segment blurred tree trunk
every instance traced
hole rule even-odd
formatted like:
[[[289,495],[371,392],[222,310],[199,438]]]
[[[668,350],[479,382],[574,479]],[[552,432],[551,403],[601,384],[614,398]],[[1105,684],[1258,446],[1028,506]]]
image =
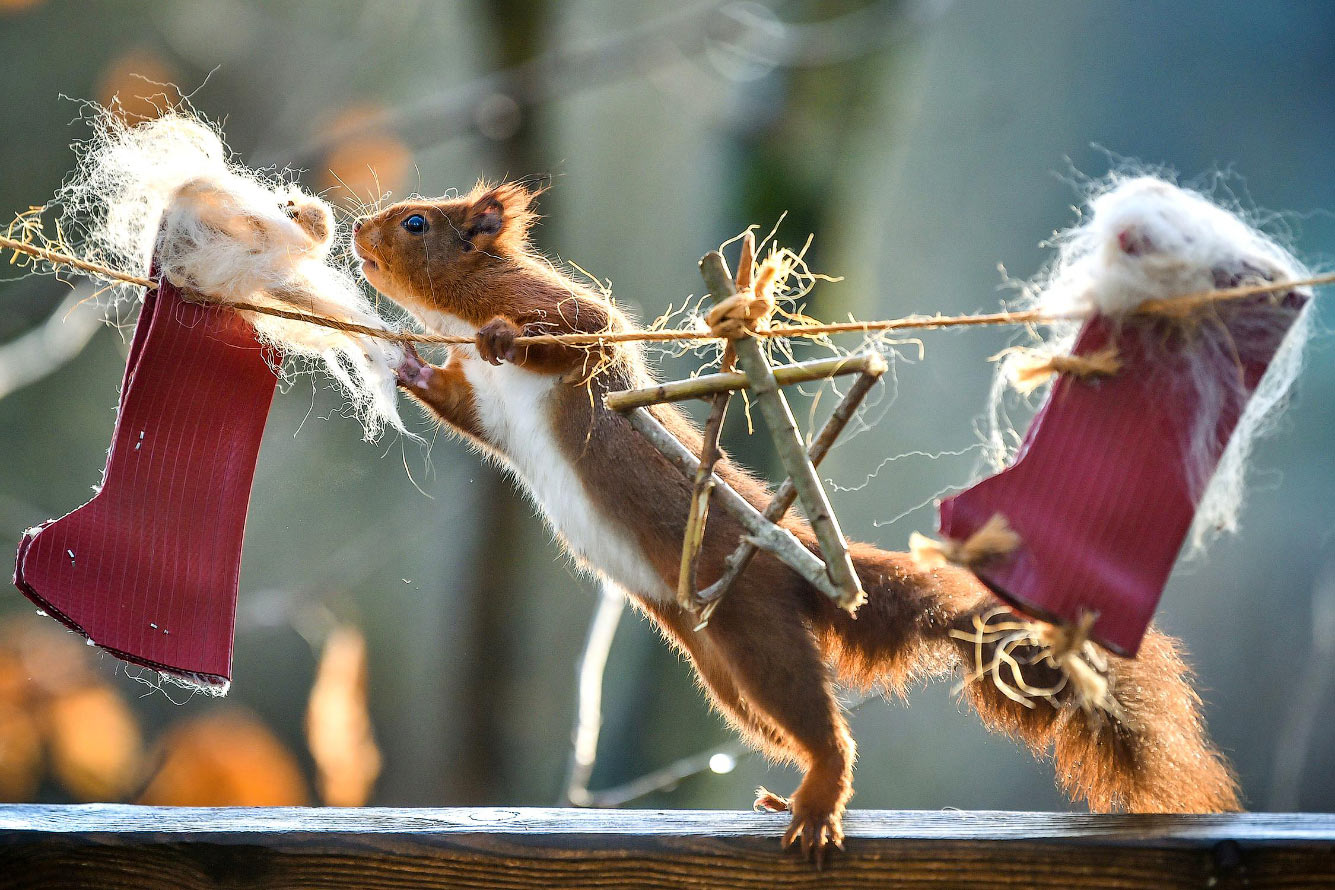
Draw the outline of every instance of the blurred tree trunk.
[[[441,728],[445,733],[459,732],[458,717],[462,717],[463,735],[462,754],[454,781],[461,803],[498,803],[511,784],[507,760],[506,707],[516,683],[525,682],[525,654],[513,651],[514,641],[521,636],[511,624],[523,620],[523,610],[514,607],[525,599],[525,588],[531,583],[518,556],[528,551],[523,539],[533,537],[535,520],[522,497],[499,471],[487,465],[479,472],[479,502],[484,505],[471,600],[472,631],[467,665],[462,682],[464,707],[462,715],[450,714],[450,726]],[[506,69],[532,58],[549,48],[548,0],[477,0],[480,18],[489,34],[498,66]],[[493,168],[511,177],[535,171],[542,137],[529,112],[524,110],[516,130],[507,138],[492,142]]]

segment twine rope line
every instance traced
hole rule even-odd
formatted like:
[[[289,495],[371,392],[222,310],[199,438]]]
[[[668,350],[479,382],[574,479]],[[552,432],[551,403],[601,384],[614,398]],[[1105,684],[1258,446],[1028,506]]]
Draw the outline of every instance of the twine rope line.
[[[748,335],[760,338],[816,338],[839,333],[872,333],[985,326],[1047,324],[1084,320],[1083,313],[1046,313],[1036,309],[948,316],[915,314],[892,319],[748,328]],[[403,344],[470,345],[476,341],[473,337],[402,331],[357,324],[318,314],[255,303],[214,300],[198,293],[187,297],[193,302],[253,312]],[[1204,291],[1165,300],[1149,300],[1133,311],[1137,314],[1178,316],[1184,311],[1212,303],[1335,283],[1335,272],[1303,279]],[[643,329],[617,332],[524,335],[514,339],[519,345],[576,345],[595,346],[613,343],[728,340],[727,334],[710,330]],[[31,256],[57,266],[67,266],[103,279],[135,285],[155,291],[156,281],[4,236],[0,236],[0,249]]]

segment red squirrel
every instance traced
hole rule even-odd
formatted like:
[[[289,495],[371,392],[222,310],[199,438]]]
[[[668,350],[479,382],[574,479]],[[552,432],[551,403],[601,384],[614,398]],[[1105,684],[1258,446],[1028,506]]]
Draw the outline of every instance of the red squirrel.
[[[974,644],[951,637],[950,630],[967,630],[996,603],[971,573],[952,567],[922,571],[908,555],[853,542],[850,552],[868,599],[852,616],[763,550],[702,629],[674,596],[692,484],[602,400],[606,393],[655,383],[637,343],[619,343],[596,347],[515,343],[522,334],[624,331],[628,319],[605,298],[566,276],[532,248],[528,237],[537,190],[519,182],[480,186],[461,198],[399,202],[357,222],[352,240],[366,280],[436,332],[475,337],[473,346],[453,347],[447,364],[434,367],[411,352],[398,371],[401,386],[471,444],[509,470],[579,564],[621,587],[693,666],[714,704],[747,740],[775,760],[793,762],[805,775],[789,800],[759,789],[757,805],[792,812],[783,845],[800,840],[803,850],[819,862],[830,846],[842,847],[842,816],[851,794],[855,746],[833,684],[900,694],[921,678],[947,675],[973,666]],[[1061,788],[1096,810],[1207,812],[1239,809],[1237,783],[1225,759],[1206,737],[1198,698],[1174,639],[1152,629],[1135,659],[1108,658],[1117,715],[1090,720],[1064,693],[1023,706],[984,677],[962,689],[988,728],[1015,736],[1039,756],[1052,756]],[[716,581],[744,530],[723,508],[713,505],[700,561],[700,585]],[[767,505],[770,489],[724,456],[716,473],[759,510]],[[700,453],[701,433],[675,406],[658,405],[651,412],[693,452]],[[798,515],[783,524],[816,552],[812,531]],[[1036,663],[1032,684],[1056,681]]]

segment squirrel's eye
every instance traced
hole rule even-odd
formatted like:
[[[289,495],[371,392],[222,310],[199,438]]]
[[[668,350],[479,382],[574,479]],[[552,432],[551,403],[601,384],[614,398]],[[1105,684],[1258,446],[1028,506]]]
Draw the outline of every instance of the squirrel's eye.
[[[403,220],[402,225],[409,233],[416,235],[422,234],[428,230],[429,226],[424,216],[420,214],[413,214]]]

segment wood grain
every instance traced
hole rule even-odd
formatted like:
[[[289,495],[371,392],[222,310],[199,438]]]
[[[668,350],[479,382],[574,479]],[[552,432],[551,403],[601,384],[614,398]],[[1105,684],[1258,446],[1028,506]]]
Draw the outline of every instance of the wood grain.
[[[716,811],[663,811],[466,808],[425,809],[159,808],[112,805],[62,806],[0,805],[0,888],[31,888],[275,888],[665,888],[670,887],[975,888],[1302,888],[1335,887],[1335,816],[1319,814],[1244,814],[1209,816],[1095,816],[1051,813],[856,811],[847,815],[847,850],[820,874],[793,853],[778,850],[786,816]]]

